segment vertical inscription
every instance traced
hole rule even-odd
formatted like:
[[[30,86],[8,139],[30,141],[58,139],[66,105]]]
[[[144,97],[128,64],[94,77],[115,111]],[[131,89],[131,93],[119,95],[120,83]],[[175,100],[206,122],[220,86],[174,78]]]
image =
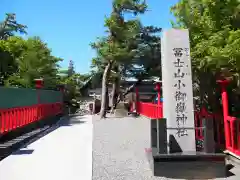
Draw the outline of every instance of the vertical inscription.
[[[187,48],[181,48],[177,47],[179,48],[173,48],[173,53],[175,58],[173,64],[175,69],[174,78],[175,82],[174,86],[175,90],[175,100],[176,104],[175,109],[176,117],[177,130],[176,134],[179,138],[183,136],[188,136],[188,132],[185,126],[188,119],[186,112],[187,106],[186,100],[187,98],[187,93],[183,90],[188,87],[186,85],[184,82],[184,79],[186,75],[186,74],[184,71],[184,67],[186,66],[184,62],[182,59],[184,55],[188,56],[189,54],[189,49]],[[185,49],[185,54],[184,52]]]

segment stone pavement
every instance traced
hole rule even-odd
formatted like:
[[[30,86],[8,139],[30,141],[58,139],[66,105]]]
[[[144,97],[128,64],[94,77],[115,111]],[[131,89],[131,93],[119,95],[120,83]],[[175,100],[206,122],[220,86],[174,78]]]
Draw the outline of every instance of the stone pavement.
[[[146,156],[145,152],[145,148],[149,148],[150,144],[150,129],[149,120],[144,118],[137,118],[127,117],[123,118],[119,117],[117,118],[111,117],[100,121],[98,116],[95,116],[93,120],[94,129],[93,146],[93,180],[166,180],[171,178],[161,177],[153,177]],[[226,178],[217,178],[217,180],[240,180],[240,166],[232,168],[230,171],[236,175]],[[166,169],[166,171],[173,171],[173,169]]]
[[[59,122],[58,126],[55,130],[16,152],[6,158],[0,162],[0,180],[92,180],[92,129],[93,129],[91,116],[76,116],[70,119],[65,119]]]

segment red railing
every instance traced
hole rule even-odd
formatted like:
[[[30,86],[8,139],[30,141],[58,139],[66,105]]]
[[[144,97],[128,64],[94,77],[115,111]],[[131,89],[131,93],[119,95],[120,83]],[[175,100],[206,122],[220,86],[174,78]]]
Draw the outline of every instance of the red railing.
[[[46,104],[42,104],[26,107],[20,107],[5,109],[0,109],[0,134],[2,134],[13,130],[17,128],[22,127],[36,121],[43,120],[49,117],[54,116],[55,116],[62,113],[63,111],[63,105],[60,101],[56,103]]]
[[[205,108],[201,108],[201,110],[197,111],[196,110],[194,116],[195,114],[196,139],[199,140],[203,140],[204,138],[204,129],[201,127],[204,127],[203,121],[204,119],[208,119],[213,121],[214,138],[216,147],[221,149],[225,147],[224,127],[222,114],[220,112],[219,114],[213,113],[208,112]],[[151,103],[141,102],[137,102],[136,107],[137,113],[138,113],[144,116],[152,119],[156,119],[163,118],[163,114],[162,103],[160,105]],[[240,146],[240,140],[239,142],[239,148]],[[239,128],[240,130],[240,125]]]
[[[228,116],[225,123],[225,127],[226,149],[230,152],[236,154],[238,156],[240,156],[240,119],[239,119],[235,117]]]
[[[147,117],[150,118],[156,119],[161,118],[163,117],[162,106],[162,104],[158,105],[159,104],[148,103],[142,102],[138,102],[137,105],[137,112],[142,115]]]

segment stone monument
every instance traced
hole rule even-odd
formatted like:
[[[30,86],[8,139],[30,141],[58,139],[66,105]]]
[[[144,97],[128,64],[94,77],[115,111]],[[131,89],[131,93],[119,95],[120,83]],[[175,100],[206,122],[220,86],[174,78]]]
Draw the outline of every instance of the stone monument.
[[[178,30],[172,29],[163,33],[162,44],[162,85],[164,101],[163,112],[163,117],[167,119],[166,123],[167,127],[167,132],[168,142],[176,143],[180,146],[167,147],[169,151],[191,152],[196,151],[195,138],[194,119],[193,96],[192,82],[190,53],[189,40],[188,30]]]
[[[190,52],[189,33],[187,29],[171,29],[163,32],[161,45],[162,63],[162,76],[163,106],[163,119],[155,120],[157,125],[157,146],[154,148],[152,144],[153,170],[155,176],[165,176],[169,178],[193,179],[195,178],[202,179],[216,177],[220,176],[221,177],[225,175],[225,158],[224,154],[215,154],[215,152],[196,152],[196,145],[193,100],[192,76]]]

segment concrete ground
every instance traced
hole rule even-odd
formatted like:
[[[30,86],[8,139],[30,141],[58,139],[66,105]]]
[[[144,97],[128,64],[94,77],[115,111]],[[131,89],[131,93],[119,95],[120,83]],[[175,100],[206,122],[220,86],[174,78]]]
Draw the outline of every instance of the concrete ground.
[[[73,118],[60,121],[57,128],[55,130],[27,146],[9,156],[0,162],[0,180],[91,180],[92,178],[92,116],[86,116],[82,117],[78,116],[73,117]]]
[[[149,148],[150,144],[150,123],[148,119],[142,118],[137,118],[127,117],[123,118],[119,117],[117,118],[111,117],[104,120],[99,120],[99,117],[95,116],[93,121],[94,129],[93,154],[93,180],[164,180],[172,178],[160,177],[153,177],[150,168],[145,152],[145,148]],[[218,180],[240,180],[240,166],[236,165],[231,171],[232,176],[225,178],[215,178]],[[166,169],[166,171],[174,172],[174,169]]]

